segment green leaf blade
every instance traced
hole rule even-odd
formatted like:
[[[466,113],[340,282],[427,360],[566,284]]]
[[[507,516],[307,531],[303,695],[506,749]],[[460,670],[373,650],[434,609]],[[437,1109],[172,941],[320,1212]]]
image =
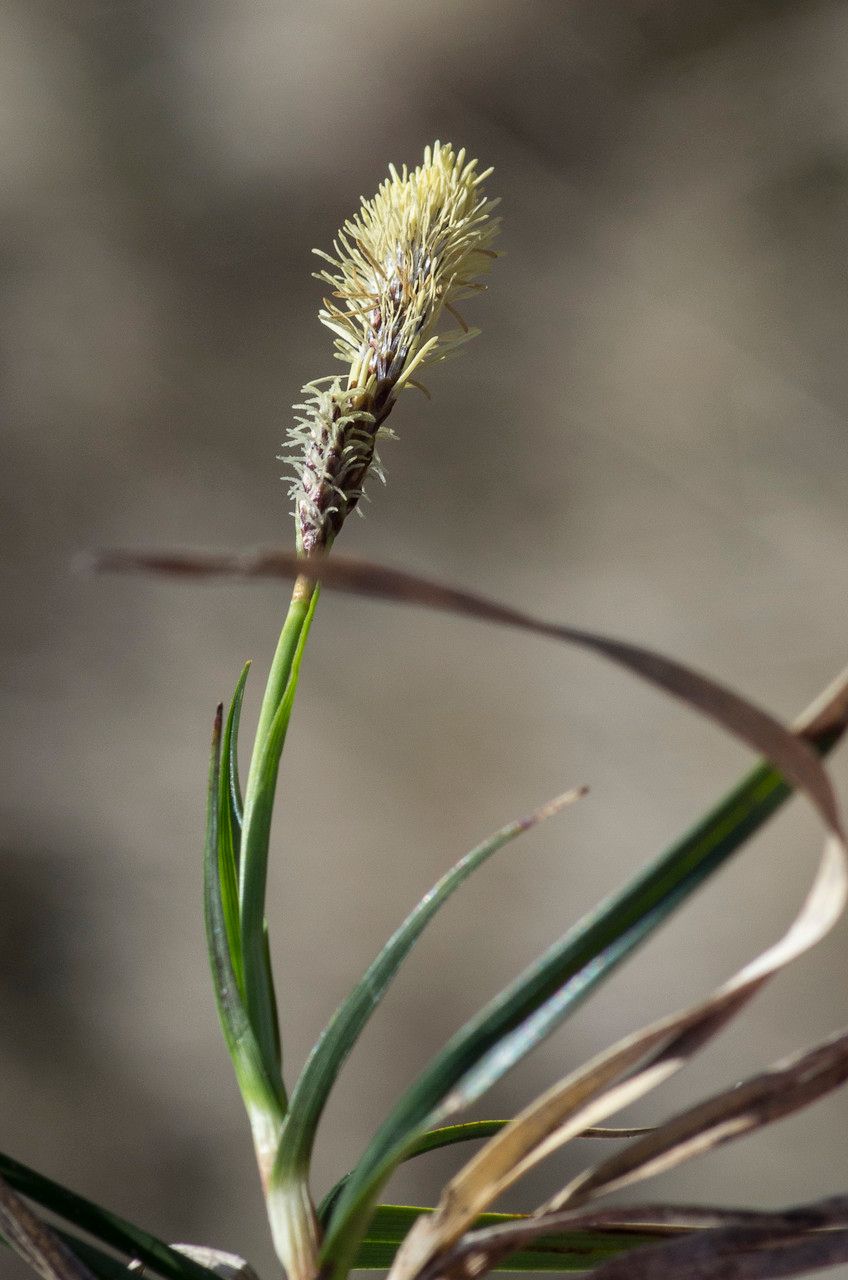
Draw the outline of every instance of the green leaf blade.
[[[218,707],[214,726],[209,776],[206,837],[204,857],[204,909],[208,951],[220,1021],[226,1043],[243,1097],[253,1120],[257,1112],[263,1113],[270,1125],[279,1127],[283,1117],[282,1082],[268,1075],[245,1010],[232,960],[222,892],[219,822],[221,787],[221,754],[222,708]]]
[[[241,836],[241,822],[235,808],[239,785],[234,753],[236,749],[237,729],[250,663],[246,663],[241,672],[223,729],[220,748],[221,764],[218,780],[218,815],[217,838],[221,902],[230,960],[239,991],[244,994],[238,883],[238,866]]]
[[[136,1280],[137,1271],[130,1270],[128,1266],[117,1259],[71,1233],[60,1229],[54,1229],[61,1240],[90,1270],[100,1280]]]
[[[592,1230],[553,1234],[536,1240],[533,1248],[521,1250],[504,1259],[493,1269],[502,1272],[576,1272],[589,1270],[612,1256],[656,1242],[656,1235],[629,1231],[596,1231]],[[429,1207],[399,1205],[379,1205],[371,1221],[365,1237],[360,1245],[353,1265],[356,1270],[390,1269],[398,1249],[419,1215],[433,1212]],[[475,1230],[520,1220],[525,1216],[518,1214],[488,1213],[480,1216],[474,1223]]]
[[[0,1174],[15,1191],[47,1209],[58,1217],[91,1235],[102,1243],[122,1253],[131,1260],[138,1259],[165,1280],[215,1280],[213,1273],[193,1260],[186,1257],[149,1233],[0,1152]]]
[[[225,735],[222,745],[222,757],[227,763],[230,803],[237,837],[236,842],[237,850],[240,846],[243,817],[243,801],[240,782],[238,758],[238,744],[241,712],[247,677],[252,664],[249,660],[245,665],[238,682],[225,729]]]

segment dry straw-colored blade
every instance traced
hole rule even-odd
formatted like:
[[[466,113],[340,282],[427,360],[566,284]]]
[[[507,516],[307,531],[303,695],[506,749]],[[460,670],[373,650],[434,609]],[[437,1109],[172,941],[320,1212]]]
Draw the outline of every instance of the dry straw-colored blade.
[[[811,1049],[795,1056],[708,1099],[665,1122],[648,1135],[578,1176],[544,1206],[540,1212],[552,1210],[617,1190],[663,1172],[727,1142],[732,1141],[795,1112],[840,1086],[848,1079],[848,1031],[844,1031]]]

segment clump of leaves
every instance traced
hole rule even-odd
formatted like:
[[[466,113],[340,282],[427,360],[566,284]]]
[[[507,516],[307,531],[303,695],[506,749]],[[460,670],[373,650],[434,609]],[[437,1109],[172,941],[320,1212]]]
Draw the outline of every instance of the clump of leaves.
[[[475,162],[437,142],[417,169],[396,171],[343,228],[319,277],[330,289],[319,318],[331,329],[346,374],[308,385],[301,417],[291,433],[296,550],[233,557],[115,551],[97,558],[103,569],[295,578],[292,597],[266,687],[243,792],[238,763],[239,721],[248,667],[242,671],[226,717],[219,706],[213,728],[203,879],[209,955],[223,1033],[248,1115],[274,1244],[288,1280],[343,1280],[355,1269],[389,1269],[391,1280],[463,1279],[495,1271],[592,1271],[602,1280],[791,1275],[848,1260],[848,1195],[775,1213],[647,1203],[604,1210],[598,1199],[797,1111],[848,1078],[848,1031],[694,1105],[647,1131],[598,1128],[623,1107],[659,1087],[738,1014],[772,976],[818,941],[837,921],[848,895],[845,840],[833,789],[821,762],[848,727],[848,672],[788,729],[737,693],[669,658],[636,645],[544,620],[439,582],[328,553],[378,463],[375,446],[401,390],[421,384],[412,375],[454,353],[471,332],[455,305],[480,290],[498,227]],[[320,586],[458,614],[588,649],[688,704],[761,754],[763,759],[685,835],[563,935],[447,1042],[392,1107],[356,1162],[318,1202],[311,1183],[312,1146],[332,1087],[375,1008],[423,931],[447,899],[496,851],[582,795],[576,788],[490,836],[447,871],[404,920],[338,1008],[288,1092],[268,941],[266,886],[275,786]],[[456,1120],[564,1020],[775,813],[795,789],[805,794],[821,818],[827,837],[818,872],[794,921],[784,936],[705,998],[629,1035],[551,1087],[513,1119]],[[7,1157],[0,1157],[0,1229],[10,1245],[49,1280],[126,1280],[139,1264],[166,1280],[199,1280],[250,1272],[246,1263],[215,1251],[164,1243]],[[494,1214],[490,1205],[563,1144],[586,1135],[620,1138],[624,1144],[552,1193],[532,1214]],[[382,1204],[382,1191],[400,1163],[433,1150],[472,1142],[483,1144],[450,1180],[435,1207]],[[56,1225],[35,1214],[29,1201],[49,1211]],[[446,313],[458,327],[444,331]]]

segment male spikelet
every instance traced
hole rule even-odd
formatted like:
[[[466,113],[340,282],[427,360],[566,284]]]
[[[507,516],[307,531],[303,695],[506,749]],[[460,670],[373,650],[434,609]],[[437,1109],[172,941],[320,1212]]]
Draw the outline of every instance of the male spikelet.
[[[478,278],[486,273],[496,255],[491,247],[500,223],[491,213],[498,201],[486,199],[482,184],[492,171],[477,173],[477,161],[437,141],[414,172],[389,166],[389,175],[371,200],[362,199],[358,213],[345,223],[334,242],[334,255],[314,251],[330,265],[315,276],[331,288],[318,317],[335,334],[335,356],[348,366],[347,376],[320,379],[304,387],[305,403],[294,407],[301,412],[288,436],[296,452],[284,458],[296,472],[289,494],[294,498],[299,551],[306,555],[329,548],[348,514],[357,506],[370,467],[383,479],[375,448],[377,438],[393,434],[383,424],[404,386],[424,387],[411,375],[448,357],[479,330],[469,329],[454,305],[484,287]],[[436,332],[445,310],[460,327],[443,332]]]

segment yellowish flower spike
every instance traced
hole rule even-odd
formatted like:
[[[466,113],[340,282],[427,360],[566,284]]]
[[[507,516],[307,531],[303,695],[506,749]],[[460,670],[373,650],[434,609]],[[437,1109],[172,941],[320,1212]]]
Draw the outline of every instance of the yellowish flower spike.
[[[454,305],[485,287],[480,280],[497,256],[491,246],[500,224],[491,214],[497,202],[486,198],[482,184],[492,171],[477,173],[477,160],[467,161],[465,151],[437,141],[414,171],[389,167],[389,175],[371,200],[362,199],[359,211],[340,230],[331,255],[315,250],[329,264],[316,277],[330,288],[318,317],[335,334],[335,356],[348,366],[347,376],[319,380],[304,387],[305,403],[294,407],[302,412],[288,436],[296,451],[285,459],[296,471],[292,487],[299,548],[305,554],[328,548],[361,497],[365,480],[371,466],[383,477],[375,451],[376,439],[392,433],[383,425],[400,391],[408,385],[424,389],[416,378],[423,368],[451,356],[461,344],[479,332],[468,327]],[[452,317],[456,327],[440,331],[444,311]]]

